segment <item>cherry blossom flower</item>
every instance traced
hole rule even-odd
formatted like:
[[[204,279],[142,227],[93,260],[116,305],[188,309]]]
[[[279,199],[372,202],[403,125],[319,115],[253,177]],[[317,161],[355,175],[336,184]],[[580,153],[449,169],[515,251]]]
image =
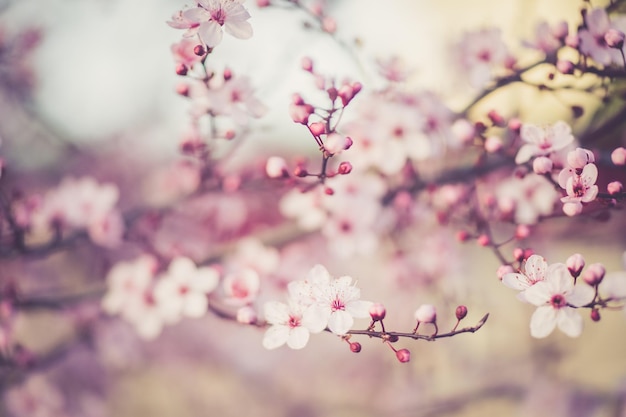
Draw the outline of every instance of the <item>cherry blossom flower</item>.
[[[197,268],[193,261],[183,256],[172,260],[166,273],[160,279],[154,288],[154,297],[160,305],[165,320],[169,323],[175,323],[183,317],[197,318],[202,316],[208,311],[208,295],[218,286],[219,274],[214,268],[208,267]]]
[[[300,304],[292,302],[286,304],[274,301],[264,304],[264,312],[265,318],[270,325],[265,334],[262,343],[266,349],[275,349],[285,344],[292,349],[301,349],[305,347],[308,342],[311,333],[317,333],[322,331],[325,326],[320,326],[320,321],[311,315],[316,312]]]
[[[40,374],[33,374],[24,383],[7,391],[4,397],[4,404],[13,417],[60,417],[68,415],[64,412],[65,404],[65,400],[60,392]]]
[[[202,60],[202,56],[196,54],[194,50],[198,43],[196,40],[188,38],[184,38],[177,43],[176,43],[171,46],[171,50],[174,57],[175,62],[182,64],[191,69],[194,65]]]
[[[540,127],[530,124],[522,124],[520,135],[525,144],[521,146],[514,161],[518,164],[525,163],[535,156],[545,156],[551,153],[562,149],[574,141],[570,126],[566,123],[562,121],[558,121],[551,126]]]
[[[318,264],[311,271],[309,275],[311,279],[312,287],[312,293],[316,303],[312,305],[316,317],[322,322],[327,320],[327,325],[330,331],[338,335],[343,335],[351,328],[354,323],[354,318],[365,318],[369,317],[369,308],[372,303],[368,301],[360,300],[360,291],[352,282],[352,278],[348,276],[343,276],[334,280],[323,266]]]
[[[554,207],[558,200],[559,194],[549,182],[540,175],[530,174],[521,179],[514,177],[501,181],[495,190],[498,207],[504,215],[512,215],[517,224],[522,224],[529,225],[537,223],[540,217],[552,214]]]
[[[604,8],[595,8],[587,12],[585,19],[585,26],[579,30],[578,35],[580,42],[579,48],[582,54],[588,56],[601,65],[610,65],[612,62],[621,63],[621,56],[618,50],[610,47],[605,40],[605,36],[608,31],[612,29],[619,29],[610,21],[609,17]]]
[[[568,35],[568,30],[567,23],[563,21],[558,23],[552,28],[547,22],[543,21],[536,25],[535,30],[535,39],[532,41],[524,42],[525,46],[544,52],[547,55],[553,54],[562,46],[564,38]]]
[[[240,267],[235,270],[225,275],[222,285],[225,297],[224,302],[235,305],[244,305],[252,302],[258,295],[260,288],[260,277],[256,270],[249,267]]]
[[[527,301],[538,307],[531,319],[530,328],[532,336],[538,338],[547,337],[557,326],[562,332],[571,337],[577,337],[582,333],[583,321],[581,316],[574,307],[580,307],[592,302],[596,292],[588,285],[575,285],[572,277],[566,267],[552,269],[542,281],[536,283],[527,289],[524,294]]]
[[[459,58],[462,68],[469,78],[471,85],[477,88],[482,87],[490,81],[493,75],[494,68],[504,67],[511,58],[507,47],[502,40],[500,29],[494,28],[490,28],[474,32],[468,33],[464,36],[458,47]]]
[[[571,216],[580,213],[582,209],[582,203],[587,203],[593,201],[597,196],[599,189],[595,183],[597,179],[598,171],[595,164],[590,163],[584,166],[580,175],[573,175],[568,177],[564,185],[561,176],[559,177],[560,185],[568,192],[566,197],[560,199],[564,203],[563,210],[567,215]]]
[[[544,258],[538,255],[534,254],[527,259],[524,266],[524,273],[506,273],[502,278],[502,283],[508,287],[520,291],[516,297],[522,301],[527,301],[524,294],[525,291],[537,283],[542,281],[556,269],[567,267],[563,264],[559,263],[548,265]]]
[[[226,32],[235,37],[241,39],[247,39],[251,37],[253,33],[251,25],[247,21],[250,17],[249,13],[242,5],[243,0],[197,0],[197,7],[185,10],[173,16],[172,20],[167,23],[172,27],[182,29],[188,29],[184,36],[188,37],[197,34],[203,43],[212,48],[218,45],[221,41],[223,36],[222,26]]]

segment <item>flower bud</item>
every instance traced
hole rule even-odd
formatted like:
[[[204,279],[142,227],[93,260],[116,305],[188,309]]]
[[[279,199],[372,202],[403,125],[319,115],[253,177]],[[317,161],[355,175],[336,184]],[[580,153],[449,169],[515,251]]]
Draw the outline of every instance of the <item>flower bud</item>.
[[[560,40],[562,40],[567,36],[569,32],[568,27],[568,23],[565,21],[559,21],[553,26],[552,31],[553,36]]]
[[[614,28],[610,28],[604,35],[604,39],[608,47],[616,49],[622,49],[624,45],[625,33]]]
[[[559,59],[556,63],[556,68],[560,73],[569,75],[574,73],[575,67],[574,63],[568,60]]]
[[[492,110],[488,112],[488,117],[494,126],[503,127],[506,125],[506,122],[502,116],[495,110]]]
[[[483,234],[479,236],[478,235],[477,241],[478,245],[484,247],[488,246],[491,242],[491,241],[488,235]]]
[[[337,171],[340,175],[344,175],[349,174],[352,170],[352,164],[351,166],[350,162],[344,161],[340,163],[338,167],[338,171]]]
[[[511,131],[518,132],[520,131],[522,124],[521,120],[517,118],[513,118],[509,120],[508,127]]]
[[[309,125],[309,128],[311,132],[314,136],[319,136],[325,133],[325,127],[324,123],[320,122],[314,122]]]
[[[396,351],[396,356],[398,360],[402,363],[405,363],[410,361],[410,351],[406,349],[401,349]]]
[[[541,175],[546,174],[551,172],[553,167],[553,163],[551,159],[545,156],[540,156],[535,158],[533,162],[533,170],[536,174]]]
[[[294,175],[301,178],[304,177],[308,176],[308,172],[304,167],[298,166],[294,169]]]
[[[601,316],[598,309],[597,308],[593,308],[590,313],[590,318],[591,316],[592,321],[596,322],[600,321],[601,317]]]
[[[200,45],[196,45],[193,50],[194,54],[198,56],[203,56],[205,55],[207,51],[204,46],[205,45],[198,44]]]
[[[620,166],[626,165],[626,149],[623,147],[617,147],[611,154],[611,159],[613,163],[614,164]]]
[[[187,66],[185,64],[181,63],[179,63],[176,67],[175,72],[176,70],[176,74],[183,76],[187,74],[188,70]]]
[[[585,261],[582,255],[577,253],[569,257],[566,261],[566,265],[572,277],[577,278],[580,274],[585,265]]]
[[[487,152],[491,153],[495,153],[502,149],[503,143],[502,144],[502,139],[496,136],[490,136],[485,140],[484,145],[484,147]]]
[[[237,322],[244,324],[253,324],[257,322],[258,316],[256,312],[252,307],[248,306],[244,306],[237,310],[236,318]]]
[[[470,236],[468,232],[464,230],[461,230],[457,232],[456,237],[459,242],[464,242],[468,240]]]
[[[345,149],[346,143],[346,138],[343,136],[336,133],[333,133],[328,135],[324,141],[324,149],[331,154],[335,154],[339,153]]]
[[[621,193],[623,189],[623,186],[621,182],[617,181],[612,181],[614,182],[610,182],[607,186],[607,189],[608,193],[612,195]]]
[[[183,83],[179,83],[176,87],[176,93],[182,96],[188,96],[189,92],[189,87],[187,84]]]
[[[475,136],[475,132],[474,125],[465,119],[458,119],[451,125],[452,132],[457,139],[458,139],[460,143],[465,144],[470,143]]]
[[[467,307],[463,305],[459,305],[456,309],[455,314],[458,321],[459,319],[459,321],[465,318],[468,312],[468,311]]]
[[[351,342],[350,345],[350,349],[353,353],[357,353],[360,352],[362,347],[360,343],[358,342]]]
[[[417,309],[414,314],[415,319],[419,322],[428,323],[434,323],[436,320],[436,310],[434,306],[429,304],[424,304]]]
[[[311,58],[307,57],[303,57],[301,60],[301,65],[302,69],[306,71],[311,72],[313,71],[313,62]]]
[[[286,161],[281,157],[273,156],[268,158],[266,165],[266,174],[271,178],[284,178],[289,177],[288,169]]]
[[[519,247],[517,247],[513,249],[513,257],[516,261],[520,262],[525,259],[524,254],[524,249]]]
[[[516,226],[515,234],[515,238],[518,239],[523,239],[527,238],[530,234],[531,230],[529,226],[524,224],[520,224]]]
[[[386,310],[383,304],[379,303],[375,303],[371,305],[369,309],[369,313],[373,321],[380,321],[384,319],[386,314]]]
[[[594,153],[587,149],[581,148],[577,148],[567,153],[567,161],[569,166],[576,169],[580,169],[584,168],[587,164],[596,162],[595,161]]]
[[[496,273],[499,280],[502,280],[503,276],[509,273],[513,273],[515,272],[512,266],[508,265],[500,265],[497,270]]]
[[[577,49],[580,43],[580,39],[577,35],[573,34],[572,34],[565,36],[565,44],[570,47],[573,48]]]
[[[346,136],[345,139],[345,143],[344,150],[346,150],[350,149],[354,142],[353,141],[350,137]]]
[[[588,266],[584,273],[582,277],[587,284],[591,286],[597,286],[603,279],[606,272],[605,267],[599,263],[595,263]]]

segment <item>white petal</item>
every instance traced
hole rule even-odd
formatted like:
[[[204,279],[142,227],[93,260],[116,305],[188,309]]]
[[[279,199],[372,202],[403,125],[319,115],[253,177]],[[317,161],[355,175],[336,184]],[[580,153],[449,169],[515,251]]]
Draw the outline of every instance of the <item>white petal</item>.
[[[533,155],[534,157],[537,147],[534,145],[530,144],[526,144],[521,146],[515,158],[516,165],[517,164],[521,164],[526,162],[530,160]]]
[[[286,304],[274,301],[271,301],[264,304],[264,311],[265,319],[271,324],[282,324],[286,323],[289,319],[289,309]]]
[[[191,282],[190,286],[193,290],[198,292],[209,293],[213,291],[218,285],[219,279],[219,275],[217,271],[213,268],[209,267],[204,267],[198,269],[195,273]]]
[[[320,264],[316,264],[309,272],[307,276],[307,281],[315,285],[321,284],[326,286],[329,282],[331,277],[329,273],[324,266]]]
[[[339,335],[343,335],[347,333],[350,329],[354,323],[353,317],[348,313],[344,311],[336,311],[331,314],[328,323],[328,328],[335,334]]]
[[[318,333],[322,331],[327,327],[331,312],[330,308],[318,305],[312,305],[305,310],[302,316],[301,324],[305,327],[312,333]]]
[[[285,344],[289,337],[289,327],[280,325],[276,325],[269,328],[266,332],[263,339],[262,344],[266,349],[275,349]]]
[[[570,337],[578,337],[582,332],[583,326],[583,322],[582,317],[575,309],[568,307],[559,309],[557,314],[558,326],[561,331]]]
[[[512,289],[519,290],[524,290],[530,287],[527,277],[525,275],[517,273],[506,273],[502,278],[502,283],[506,286]]]
[[[585,284],[579,284],[574,287],[566,296],[566,301],[570,304],[576,307],[580,307],[590,303],[595,297],[595,290],[591,287]]]
[[[550,287],[546,281],[541,281],[530,287],[524,292],[526,299],[528,302],[537,306],[541,306],[548,302],[553,294],[550,291]]]
[[[235,37],[239,39],[249,39],[253,35],[253,31],[252,27],[249,22],[245,21],[231,21],[227,20],[224,25],[226,32]]]
[[[217,22],[213,21],[209,21],[201,24],[198,31],[200,38],[208,47],[212,48],[216,46],[221,42],[223,34],[221,26]]]
[[[291,330],[287,342],[288,346],[293,349],[301,349],[305,347],[309,339],[310,335],[308,330],[302,327],[297,327],[292,329]]]
[[[185,316],[194,318],[198,318],[203,316],[207,312],[208,308],[208,301],[206,295],[201,293],[192,293],[186,295],[184,302],[182,312]]]
[[[365,318],[369,317],[369,309],[373,303],[369,301],[361,300],[356,300],[350,302],[346,304],[345,309],[351,316],[358,318]]]
[[[549,306],[541,306],[536,309],[531,318],[530,326],[531,336],[538,338],[543,338],[549,335],[554,329],[557,323],[556,310]]]

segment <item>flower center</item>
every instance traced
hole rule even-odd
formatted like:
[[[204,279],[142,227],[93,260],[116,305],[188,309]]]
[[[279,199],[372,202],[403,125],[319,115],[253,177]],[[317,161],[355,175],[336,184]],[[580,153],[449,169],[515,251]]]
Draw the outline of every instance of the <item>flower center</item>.
[[[289,319],[287,325],[291,328],[295,328],[300,326],[301,322],[300,317],[296,316],[291,316],[290,314]]]
[[[345,305],[343,301],[337,298],[336,298],[332,301],[331,306],[332,312],[340,310],[345,310]]]
[[[564,307],[568,304],[567,303],[564,296],[560,294],[556,294],[551,297],[550,302],[550,303],[553,307],[558,309],[559,308]]]
[[[225,21],[226,15],[224,11],[220,8],[211,12],[211,19],[215,21],[221,26],[223,26]]]

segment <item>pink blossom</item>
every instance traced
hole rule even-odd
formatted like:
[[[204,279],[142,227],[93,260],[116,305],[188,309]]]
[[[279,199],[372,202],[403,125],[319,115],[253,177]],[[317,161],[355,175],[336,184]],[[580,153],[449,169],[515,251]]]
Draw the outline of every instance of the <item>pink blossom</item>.
[[[414,316],[417,321],[423,323],[434,323],[436,320],[436,310],[434,306],[429,304],[423,304],[415,311]]]
[[[586,165],[583,169],[580,175],[575,174],[568,177],[564,185],[568,196],[561,198],[561,201],[567,205],[569,204],[568,210],[573,209],[572,205],[576,207],[576,211],[584,203],[592,202],[596,197],[598,193],[598,187],[595,183],[597,179],[598,171],[596,165],[591,163]],[[558,180],[563,187],[561,175]],[[566,214],[570,215],[567,211]]]
[[[64,410],[65,406],[65,401],[63,396],[60,391],[40,374],[32,374],[21,384],[8,390],[5,394],[3,404],[13,417],[61,417],[67,415]]]
[[[255,300],[260,290],[260,278],[258,272],[249,267],[242,267],[244,268],[239,268],[225,275],[222,285],[225,297],[224,301],[229,304],[240,306],[243,305],[248,304]]]
[[[588,56],[601,65],[609,65],[613,62],[621,62],[621,55],[616,49],[609,47],[605,39],[605,36],[609,30],[614,29],[614,24],[610,21],[609,17],[604,8],[595,8],[587,12],[585,19],[585,26],[579,30],[578,35],[580,42],[579,46],[581,53]]]
[[[208,294],[214,290],[218,284],[219,274],[214,268],[208,267],[197,268],[193,261],[184,257],[178,257],[171,261],[167,271],[159,280],[154,289],[154,297],[160,305],[165,320],[169,323],[175,323],[183,317],[197,318],[202,316],[208,311]]]
[[[526,260],[523,273],[506,273],[502,278],[502,283],[508,287],[520,291],[520,293],[516,297],[522,301],[527,301],[525,297],[525,291],[537,283],[542,281],[556,269],[566,268],[564,264],[559,263],[548,265],[544,258],[538,255],[532,255]]]
[[[512,177],[502,181],[497,185],[496,192],[497,203],[499,208],[505,215],[512,214],[516,223],[529,225],[537,223],[540,217],[552,214],[559,195],[552,185],[543,177],[534,174],[530,174],[522,178]]]
[[[582,318],[575,308],[583,306],[591,302],[595,295],[594,289],[586,285],[574,285],[574,281],[566,268],[557,268],[549,272],[543,281],[537,283],[526,290],[524,294],[527,301],[538,307],[531,319],[530,328],[532,337],[542,338],[547,336],[557,327],[568,336],[577,337],[582,333],[583,322]]]
[[[412,71],[406,68],[406,64],[402,58],[397,56],[393,56],[386,59],[379,59],[376,61],[378,69],[378,73],[382,76],[389,81],[396,82],[402,82],[407,80]]]
[[[360,291],[352,282],[352,278],[348,276],[343,276],[334,280],[323,266],[318,264],[313,268],[309,274],[310,280],[312,284],[312,294],[315,302],[312,306],[315,317],[317,317],[319,323],[325,323],[331,332],[340,335],[345,334],[352,326],[354,322],[354,318],[365,318],[369,317],[369,309],[372,303],[368,301],[360,300]]]
[[[535,30],[535,39],[532,41],[524,42],[525,46],[541,51],[548,55],[553,54],[562,46],[563,40],[567,34],[568,30],[566,22],[559,22],[552,28],[548,23],[544,21],[536,25]]]
[[[611,154],[611,159],[614,165],[621,166],[626,165],[626,148],[622,147],[617,147],[619,148],[614,149]]]
[[[289,175],[287,164],[284,158],[276,156],[272,156],[267,159],[266,163],[266,167],[265,171],[269,178],[281,178],[288,177]]]
[[[522,124],[520,135],[525,144],[521,146],[516,156],[515,161],[518,165],[526,162],[535,156],[545,156],[551,153],[562,149],[574,141],[570,126],[561,120],[550,126],[540,127],[530,124]]]
[[[240,39],[247,39],[251,37],[253,32],[250,23],[246,21],[250,18],[250,14],[241,4],[243,0],[197,0],[198,6],[184,11],[174,16],[172,20],[168,24],[173,27],[181,29],[185,28],[188,29],[185,35],[187,37],[197,34],[200,38],[202,42],[210,48],[217,46],[222,41],[222,27],[231,35]]]
[[[176,63],[180,63],[184,65],[189,68],[192,68],[194,65],[202,60],[202,56],[197,55],[194,51],[195,47],[199,44],[196,40],[188,38],[184,38],[177,43],[173,44],[171,47],[172,54],[174,55],[174,59]]]
[[[459,59],[463,70],[468,76],[472,86],[479,88],[488,83],[494,75],[494,70],[505,66],[510,59],[509,50],[502,40],[500,30],[496,28],[491,28],[465,34],[458,46]]]
[[[313,311],[305,306],[292,302],[286,304],[274,301],[264,304],[264,312],[265,318],[270,326],[265,333],[262,344],[267,349],[275,349],[285,344],[292,349],[301,349],[305,347],[308,342],[311,333],[318,333],[322,331],[325,326],[320,326],[319,321],[312,317]]]

